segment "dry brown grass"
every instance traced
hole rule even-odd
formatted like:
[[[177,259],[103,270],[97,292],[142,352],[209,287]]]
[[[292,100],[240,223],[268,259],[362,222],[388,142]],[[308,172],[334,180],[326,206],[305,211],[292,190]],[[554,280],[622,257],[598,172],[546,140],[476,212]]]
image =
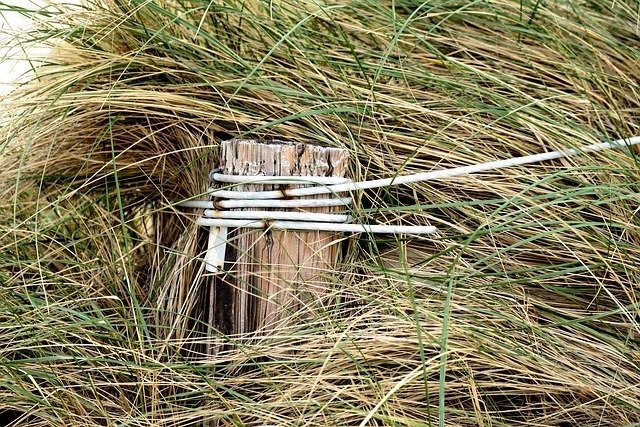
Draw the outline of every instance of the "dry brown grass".
[[[193,224],[194,214],[176,211],[174,203],[206,191],[206,173],[215,164],[219,140],[230,136],[306,140],[347,148],[352,152],[351,178],[365,179],[493,160],[640,134],[640,12],[636,1],[490,1],[325,3],[91,0],[90,5],[47,16],[33,12],[39,28],[16,36],[14,43],[49,42],[57,48],[32,81],[13,92],[1,124],[0,195],[0,412],[13,425],[47,426],[90,425],[149,426],[192,425],[211,419],[226,425],[346,425],[615,426],[640,424],[639,276],[638,166],[635,152],[623,150],[359,195],[358,215],[382,222],[437,225],[441,231],[437,238],[402,240],[354,236],[341,269],[331,273],[333,286],[319,315],[261,340],[205,333],[201,255],[204,233]],[[213,357],[202,354],[204,348],[225,343],[229,349]]]

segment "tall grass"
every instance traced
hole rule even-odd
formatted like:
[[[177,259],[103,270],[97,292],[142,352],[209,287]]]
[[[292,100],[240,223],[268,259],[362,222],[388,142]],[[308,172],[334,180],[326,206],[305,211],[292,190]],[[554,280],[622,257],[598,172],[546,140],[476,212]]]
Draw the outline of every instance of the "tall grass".
[[[210,422],[221,425],[564,426],[640,426],[640,264],[638,157],[634,150],[620,150],[358,195],[357,215],[370,221],[439,226],[436,238],[352,236],[341,269],[330,273],[333,284],[320,315],[259,340],[217,333],[205,324],[207,306],[202,301],[207,282],[201,263],[204,233],[194,225],[195,213],[175,210],[174,203],[205,192],[207,171],[216,163],[219,140],[232,137],[277,138],[318,142],[352,151],[351,178],[368,179],[505,158],[640,134],[640,8],[635,0],[356,1],[328,3],[313,1],[87,0],[83,6],[59,5],[41,9],[0,6],[33,18],[35,27],[12,36],[10,44],[20,48],[45,44],[55,49],[48,57],[29,56],[36,73],[3,101],[0,134],[0,413],[9,426],[184,426]],[[205,349],[225,344],[225,350],[211,356]]]

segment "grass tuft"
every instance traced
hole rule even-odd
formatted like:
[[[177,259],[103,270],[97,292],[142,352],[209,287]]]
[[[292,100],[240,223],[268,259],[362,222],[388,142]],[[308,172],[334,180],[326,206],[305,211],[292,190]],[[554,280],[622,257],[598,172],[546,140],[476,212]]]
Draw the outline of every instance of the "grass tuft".
[[[221,141],[231,137],[305,140],[349,149],[352,155],[351,178],[361,180],[476,163],[640,135],[640,10],[636,1],[506,0],[416,2],[348,1],[87,0],[80,6],[21,7],[0,1],[0,11],[19,13],[33,20],[34,26],[6,37],[11,52],[25,52],[35,71],[3,99],[0,120],[0,401],[0,416],[7,425],[60,426],[287,425],[494,426],[618,426],[640,424],[640,264],[638,156],[634,149],[612,151],[411,186],[364,192],[355,213],[374,222],[438,226],[436,238],[353,237],[341,269],[331,273],[333,286],[314,317],[259,339],[213,332],[205,321],[208,308],[202,303],[206,282],[202,270],[203,232],[194,225],[194,213],[177,212],[174,203],[203,193]]]

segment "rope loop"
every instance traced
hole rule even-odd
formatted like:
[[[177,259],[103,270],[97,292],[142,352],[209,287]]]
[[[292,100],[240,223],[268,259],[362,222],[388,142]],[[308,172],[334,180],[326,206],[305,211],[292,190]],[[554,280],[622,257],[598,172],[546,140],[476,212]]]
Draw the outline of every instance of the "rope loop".
[[[250,228],[282,230],[296,230],[367,233],[418,234],[434,234],[437,228],[430,226],[412,226],[374,225],[353,223],[352,215],[276,210],[339,206],[349,206],[353,198],[340,196],[340,193],[443,179],[463,175],[569,157],[582,154],[627,147],[640,144],[640,135],[632,138],[603,142],[569,149],[548,152],[472,165],[376,180],[355,182],[345,178],[302,176],[251,176],[222,174],[220,168],[210,171],[209,180],[214,184],[223,184],[222,188],[211,187],[207,190],[212,200],[189,200],[178,203],[178,207],[206,209],[196,223],[210,228],[209,243],[205,263],[207,271],[218,272],[224,264],[227,233],[228,228]],[[287,185],[291,184],[312,186],[260,191],[237,190],[238,186],[244,184]],[[330,195],[324,198],[304,199],[298,198],[313,195]],[[251,208],[259,210],[243,211],[228,211],[228,209]]]

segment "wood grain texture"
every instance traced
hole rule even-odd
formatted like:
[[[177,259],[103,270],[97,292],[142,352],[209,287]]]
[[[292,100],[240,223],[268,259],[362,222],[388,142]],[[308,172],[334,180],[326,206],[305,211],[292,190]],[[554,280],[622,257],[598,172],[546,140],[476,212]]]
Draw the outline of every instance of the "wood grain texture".
[[[231,230],[225,267],[226,274],[217,276],[215,285],[214,314],[216,327],[226,334],[267,333],[276,328],[285,326],[294,319],[303,319],[311,315],[319,305],[319,301],[325,293],[338,256],[338,240],[341,236],[335,233],[315,231],[291,231],[238,229]],[[221,143],[221,167],[224,174],[246,175],[321,176],[345,177],[348,164],[348,150],[294,142],[242,140],[232,140]],[[250,191],[292,188],[297,186],[245,184],[237,189]],[[341,207],[295,209],[304,212],[334,212]]]

